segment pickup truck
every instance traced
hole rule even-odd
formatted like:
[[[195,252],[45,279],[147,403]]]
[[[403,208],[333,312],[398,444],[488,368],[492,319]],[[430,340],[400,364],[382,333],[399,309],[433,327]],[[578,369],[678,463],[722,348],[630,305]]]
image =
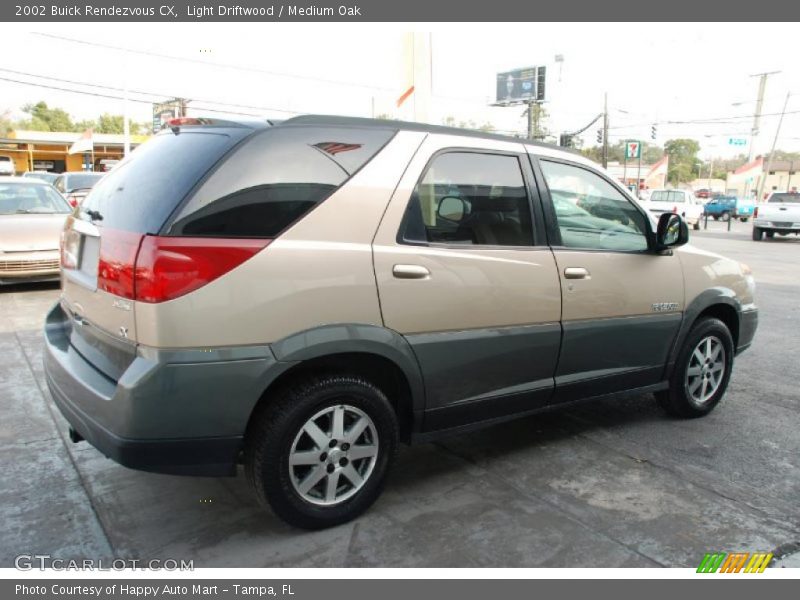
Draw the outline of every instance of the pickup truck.
[[[701,201],[697,199],[692,191],[681,189],[658,189],[651,192],[649,200],[641,204],[657,217],[666,212],[671,212],[675,214],[680,214],[688,224],[692,226],[695,230],[699,230],[701,217],[703,213],[703,205]]]
[[[783,236],[793,233],[797,235],[800,231],[800,193],[794,192],[775,192],[770,195],[766,203],[758,205],[754,212],[752,239],[756,241],[761,241],[764,235],[768,238],[773,238],[776,233]]]
[[[753,202],[739,198],[735,196],[718,196],[709,200],[704,206],[704,213],[716,220],[720,219],[726,222],[731,218],[737,218],[745,223],[753,214],[755,206]]]

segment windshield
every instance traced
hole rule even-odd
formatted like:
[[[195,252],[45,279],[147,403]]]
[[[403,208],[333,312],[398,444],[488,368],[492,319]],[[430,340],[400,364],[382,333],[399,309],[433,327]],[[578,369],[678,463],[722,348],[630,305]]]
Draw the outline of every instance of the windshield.
[[[69,191],[80,189],[92,188],[99,180],[104,175],[99,173],[80,173],[78,174],[70,174],[66,176],[65,185],[66,190]]]
[[[51,184],[58,178],[58,174],[54,173],[44,172],[27,172],[22,175],[22,177],[27,178],[32,178],[41,180]]]
[[[800,193],[773,193],[769,200],[769,203],[800,203]]]
[[[68,214],[71,210],[65,200],[53,189],[49,185],[35,184],[16,184],[0,184],[0,215],[21,214]]]

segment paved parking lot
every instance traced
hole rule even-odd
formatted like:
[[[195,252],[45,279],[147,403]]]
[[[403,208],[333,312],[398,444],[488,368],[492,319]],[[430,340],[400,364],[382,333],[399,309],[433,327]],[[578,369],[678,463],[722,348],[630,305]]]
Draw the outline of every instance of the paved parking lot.
[[[708,231],[692,232],[692,243],[747,263],[753,268],[759,287],[760,327],[753,347],[738,359],[728,394],[722,404],[707,418],[687,422],[666,417],[649,396],[608,401],[529,418],[440,442],[403,449],[383,497],[358,521],[315,534],[292,529],[258,507],[243,477],[214,479],[178,477],[136,472],[117,465],[86,444],[69,443],[66,424],[48,396],[41,366],[41,321],[59,292],[52,284],[0,289],[0,515],[4,531],[0,539],[0,566],[12,566],[16,554],[45,553],[58,557],[195,559],[195,566],[528,566],[575,567],[696,566],[707,551],[772,551],[787,556],[775,564],[800,567],[800,391],[800,239],[790,238],[758,243],[750,241],[751,224],[736,223],[730,233],[722,223],[711,223]]]

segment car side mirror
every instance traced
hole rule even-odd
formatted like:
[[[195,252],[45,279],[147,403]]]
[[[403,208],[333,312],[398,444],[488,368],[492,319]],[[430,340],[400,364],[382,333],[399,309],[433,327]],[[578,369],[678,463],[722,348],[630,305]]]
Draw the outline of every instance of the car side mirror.
[[[442,219],[456,223],[460,223],[468,213],[468,207],[465,201],[461,198],[453,196],[447,196],[442,199],[439,204],[437,210],[437,216]]]
[[[687,243],[689,239],[689,233],[687,224],[680,215],[673,213],[663,213],[659,219],[656,234],[656,251],[660,251],[683,245]]]

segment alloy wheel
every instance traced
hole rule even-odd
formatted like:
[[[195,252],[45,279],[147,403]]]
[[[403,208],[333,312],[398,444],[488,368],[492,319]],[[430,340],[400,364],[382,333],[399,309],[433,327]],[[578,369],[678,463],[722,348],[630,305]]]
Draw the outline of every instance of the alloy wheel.
[[[289,456],[289,471],[292,484],[296,492],[306,501],[316,505],[331,506],[339,504],[350,498],[363,488],[373,471],[378,457],[379,443],[377,431],[372,419],[363,411],[351,405],[339,404],[321,410],[307,420],[294,439]]]
[[[701,339],[690,356],[689,363],[686,373],[685,384],[688,395],[699,405],[707,403],[719,389],[724,378],[726,361],[725,349],[720,339],[715,336],[711,335]]]

